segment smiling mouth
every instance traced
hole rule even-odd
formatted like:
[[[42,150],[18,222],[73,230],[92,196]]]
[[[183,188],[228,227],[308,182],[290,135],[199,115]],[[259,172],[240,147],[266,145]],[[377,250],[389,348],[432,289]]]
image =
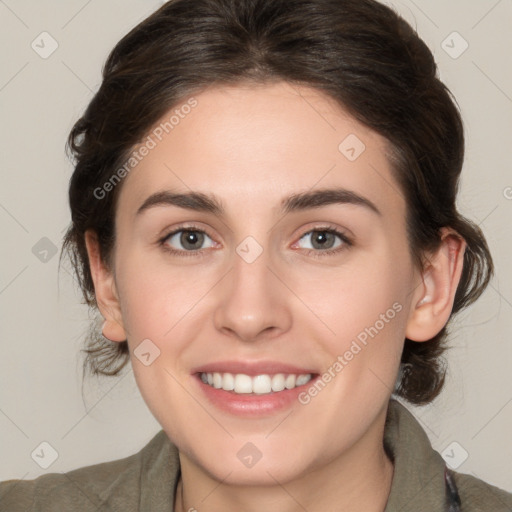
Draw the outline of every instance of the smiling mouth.
[[[252,376],[240,373],[236,374],[215,372],[201,372],[199,375],[202,382],[207,385],[216,389],[220,389],[237,394],[252,394],[261,395],[275,393],[296,388],[306,384],[315,376],[312,374],[285,374],[281,373],[273,374],[263,374]]]

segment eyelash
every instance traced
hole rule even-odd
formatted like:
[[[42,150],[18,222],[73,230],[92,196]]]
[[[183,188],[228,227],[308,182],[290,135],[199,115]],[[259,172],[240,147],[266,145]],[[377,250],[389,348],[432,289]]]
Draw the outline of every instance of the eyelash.
[[[319,257],[323,257],[333,255],[345,250],[353,245],[353,241],[337,229],[331,226],[319,226],[304,232],[297,240],[301,240],[305,235],[315,232],[330,233],[339,237],[342,242],[343,242],[341,246],[335,249],[318,250],[310,249],[304,250],[308,256]],[[162,248],[166,252],[176,256],[197,257],[203,257],[206,255],[204,250],[194,250],[190,251],[182,250],[177,250],[170,248],[166,241],[175,234],[182,232],[198,232],[206,235],[213,240],[213,238],[205,230],[193,225],[189,225],[185,226],[181,226],[168,233],[159,239],[158,243]]]
[[[205,251],[203,250],[188,251],[182,250],[177,250],[170,248],[170,246],[166,244],[167,240],[174,235],[183,231],[198,232],[202,233],[208,236],[213,240],[213,239],[205,230],[193,225],[188,225],[184,226],[180,226],[172,231],[163,236],[158,242],[162,249],[168,253],[175,256],[196,257],[205,257]]]

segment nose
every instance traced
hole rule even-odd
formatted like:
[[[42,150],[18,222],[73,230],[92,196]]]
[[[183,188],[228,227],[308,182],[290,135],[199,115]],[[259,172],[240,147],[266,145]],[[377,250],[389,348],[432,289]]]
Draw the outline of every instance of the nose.
[[[280,273],[270,266],[270,262],[266,250],[255,261],[247,262],[235,252],[233,266],[219,291],[220,295],[214,314],[215,327],[223,333],[245,342],[253,342],[265,339],[272,339],[285,332],[290,328],[292,319],[291,312],[288,302],[290,294],[283,282],[275,275]]]

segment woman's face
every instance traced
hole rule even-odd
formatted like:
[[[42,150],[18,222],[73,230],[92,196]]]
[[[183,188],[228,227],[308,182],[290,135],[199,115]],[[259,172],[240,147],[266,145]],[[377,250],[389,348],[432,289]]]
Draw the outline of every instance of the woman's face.
[[[217,478],[236,483],[283,482],[318,468],[344,454],[363,454],[382,446],[382,421],[396,379],[413,293],[420,280],[407,251],[404,199],[387,163],[385,139],[360,124],[315,89],[295,87],[283,82],[271,85],[212,88],[197,95],[183,109],[178,106],[152,131],[144,142],[148,150],[122,184],[116,215],[115,284],[137,383],[148,406],[185,459]]]

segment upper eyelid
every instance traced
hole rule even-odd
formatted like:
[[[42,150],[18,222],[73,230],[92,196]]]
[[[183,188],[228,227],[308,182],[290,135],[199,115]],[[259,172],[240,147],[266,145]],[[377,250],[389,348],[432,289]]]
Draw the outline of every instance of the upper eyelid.
[[[164,233],[160,238],[164,240],[173,235],[182,231],[194,231],[201,232],[207,234],[211,239],[215,238],[210,235],[209,230],[199,226],[193,225],[194,224],[189,225],[185,224],[168,230],[164,230],[163,233]]]

